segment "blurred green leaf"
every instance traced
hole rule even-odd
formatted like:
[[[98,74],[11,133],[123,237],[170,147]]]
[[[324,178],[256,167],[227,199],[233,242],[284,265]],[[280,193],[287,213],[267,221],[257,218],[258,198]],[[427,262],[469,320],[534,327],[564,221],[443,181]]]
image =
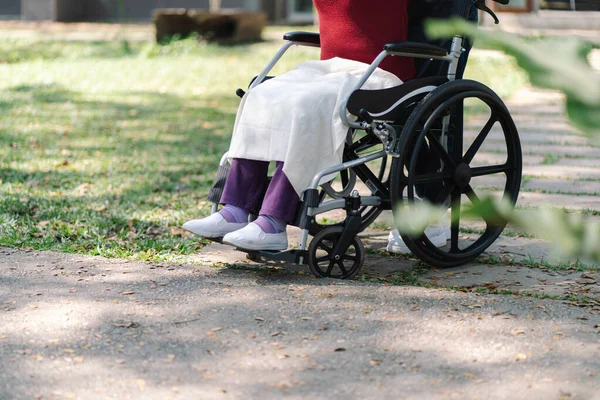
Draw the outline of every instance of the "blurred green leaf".
[[[428,35],[433,38],[448,37],[455,35],[466,35],[475,39],[486,47],[502,51],[515,57],[517,64],[528,73],[531,82],[534,86],[562,91],[566,96],[567,113],[573,124],[595,141],[600,143],[600,74],[592,69],[588,61],[589,54],[595,46],[591,43],[579,38],[571,37],[550,38],[537,40],[535,42],[527,41],[521,37],[503,32],[481,30],[475,25],[460,19],[455,19],[448,21],[429,21],[426,28]]]

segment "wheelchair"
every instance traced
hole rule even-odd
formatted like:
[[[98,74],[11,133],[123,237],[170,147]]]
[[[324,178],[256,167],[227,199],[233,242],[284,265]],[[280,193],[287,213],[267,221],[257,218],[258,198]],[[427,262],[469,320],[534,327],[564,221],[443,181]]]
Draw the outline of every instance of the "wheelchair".
[[[497,23],[497,18],[485,4],[485,0],[425,0],[431,7],[414,7],[409,12],[409,42],[388,43],[368,68],[353,91],[342,105],[341,117],[349,128],[342,163],[318,172],[302,196],[295,224],[303,231],[299,248],[282,251],[253,251],[241,249],[252,260],[266,259],[306,265],[316,277],[351,279],[357,276],[364,262],[366,253],[358,234],[366,228],[385,210],[392,210],[395,218],[399,209],[410,210],[424,200],[438,206],[451,214],[450,237],[445,246],[436,247],[425,233],[417,237],[402,236],[403,241],[416,257],[435,268],[448,268],[468,263],[485,251],[500,235],[506,224],[486,217],[465,219],[460,215],[466,202],[477,206],[482,194],[497,194],[515,206],[521,182],[522,160],[518,131],[507,107],[493,90],[478,82],[462,78],[471,43],[469,39],[457,36],[433,42],[425,40],[423,21],[428,18],[447,18],[455,16],[476,21],[478,9],[490,13]],[[381,90],[360,89],[382,61],[387,56],[413,57],[417,68],[417,77],[398,86]],[[291,32],[284,35],[285,43],[263,70],[250,84],[250,90],[269,78],[268,73],[290,47],[297,45],[320,47],[319,33]],[[209,194],[213,212],[217,211],[228,169],[226,153],[221,160],[216,180]],[[347,216],[343,221],[331,224],[323,223],[318,217],[333,210],[343,210]],[[478,117],[469,118],[470,123],[465,126],[465,109],[477,110]],[[337,185],[320,183],[331,174],[340,177]],[[241,98],[245,92],[239,88],[237,93]],[[509,0],[493,0],[506,4]]]

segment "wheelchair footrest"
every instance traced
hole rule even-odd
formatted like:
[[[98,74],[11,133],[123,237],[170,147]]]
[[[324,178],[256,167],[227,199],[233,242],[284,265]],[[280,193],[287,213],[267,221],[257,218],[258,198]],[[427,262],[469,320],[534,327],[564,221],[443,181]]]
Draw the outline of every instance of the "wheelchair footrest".
[[[292,249],[283,251],[256,251],[238,248],[237,250],[247,253],[250,259],[260,260],[258,259],[263,258],[268,260],[284,262],[288,263],[292,263],[300,265],[305,265],[307,257],[306,256],[308,252],[296,249]],[[304,259],[302,263],[300,263],[300,258]]]

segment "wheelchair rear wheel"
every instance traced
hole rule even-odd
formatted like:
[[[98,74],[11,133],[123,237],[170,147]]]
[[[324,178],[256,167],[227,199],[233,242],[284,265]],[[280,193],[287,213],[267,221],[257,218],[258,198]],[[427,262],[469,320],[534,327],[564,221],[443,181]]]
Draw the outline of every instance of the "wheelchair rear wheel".
[[[515,124],[508,110],[500,98],[489,88],[478,82],[466,80],[457,80],[443,85],[428,95],[415,110],[407,122],[403,131],[399,157],[394,159],[391,167],[390,190],[392,205],[396,216],[400,207],[414,207],[417,202],[427,201],[450,209],[451,219],[448,242],[435,245],[425,233],[419,238],[402,237],[407,246],[417,257],[435,267],[444,268],[465,264],[478,256],[496,240],[507,224],[485,218],[461,218],[461,206],[466,205],[477,205],[483,196],[507,199],[513,206],[517,200],[521,179],[522,163],[520,142]],[[423,152],[427,152],[428,163],[440,166],[434,172],[425,172],[419,165],[423,159]],[[448,142],[446,146],[443,131],[448,132]],[[467,117],[463,125],[463,112]]]

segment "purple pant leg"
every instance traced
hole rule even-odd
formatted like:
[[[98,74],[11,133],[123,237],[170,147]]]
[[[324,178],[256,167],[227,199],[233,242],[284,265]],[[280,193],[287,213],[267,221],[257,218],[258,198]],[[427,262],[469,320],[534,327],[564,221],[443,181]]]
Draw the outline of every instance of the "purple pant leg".
[[[283,162],[277,162],[275,171],[264,198],[262,206],[260,211],[260,215],[267,215],[276,217],[289,224],[293,223],[295,218],[298,206],[299,198],[296,192],[283,171]]]
[[[279,218],[289,224],[294,221],[298,205],[299,198],[291,184],[283,172],[283,162],[277,162],[275,171],[264,198],[262,198],[267,181],[268,162],[247,159],[233,158],[221,200],[221,204],[228,204],[248,210],[254,213],[258,213],[260,207],[260,215],[268,215]]]
[[[238,158],[234,158],[231,163],[230,169],[228,174],[221,199],[221,204],[227,204],[242,208],[256,214],[261,206],[262,198],[267,182],[268,162]]]

